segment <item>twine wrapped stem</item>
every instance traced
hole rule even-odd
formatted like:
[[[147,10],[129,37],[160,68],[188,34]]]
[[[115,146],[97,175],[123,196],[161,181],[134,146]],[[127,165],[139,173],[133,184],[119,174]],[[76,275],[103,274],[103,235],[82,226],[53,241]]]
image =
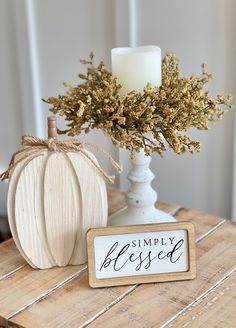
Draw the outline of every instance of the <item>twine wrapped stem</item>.
[[[67,152],[79,152],[84,155],[87,159],[104,178],[113,183],[116,176],[111,176],[106,173],[94,160],[89,154],[84,147],[85,145],[93,148],[107,157],[110,162],[117,172],[121,172],[121,168],[119,164],[112,158],[110,154],[103,149],[96,145],[87,142],[81,141],[75,139],[71,139],[63,141],[61,141],[51,138],[45,140],[32,136],[27,135],[22,137],[22,144],[24,148],[14,153],[11,159],[8,169],[0,175],[1,181],[8,179],[14,169],[21,161],[34,155],[43,155],[44,151]],[[19,154],[20,156],[17,161],[16,158]]]
[[[43,155],[44,151],[67,152],[80,152],[95,168],[104,178],[113,183],[116,176],[111,176],[106,173],[89,154],[84,147],[86,145],[91,147],[106,156],[113,166],[118,173],[121,172],[121,168],[117,162],[112,158],[110,154],[103,149],[93,144],[86,142],[73,139],[62,141],[57,140],[57,121],[55,116],[49,116],[48,119],[48,139],[44,140],[33,136],[26,135],[22,137],[22,141],[23,149],[20,150],[13,154],[8,169],[0,175],[0,180],[2,181],[9,178],[11,174],[14,169],[19,163],[25,159],[36,155],[38,156]],[[18,159],[15,158],[19,155]]]

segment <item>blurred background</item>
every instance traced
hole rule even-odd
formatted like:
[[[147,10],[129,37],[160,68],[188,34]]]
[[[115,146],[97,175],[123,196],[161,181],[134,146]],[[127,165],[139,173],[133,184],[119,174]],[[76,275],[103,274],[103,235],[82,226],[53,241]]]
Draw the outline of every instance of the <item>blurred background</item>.
[[[78,59],[87,58],[92,50],[98,63],[102,59],[110,70],[110,48],[121,46],[158,45],[162,50],[163,56],[167,51],[175,52],[181,60],[181,71],[183,75],[201,74],[200,63],[207,63],[209,71],[214,73],[215,79],[208,85],[212,95],[230,93],[235,95],[236,87],[236,2],[232,0],[175,0],[95,0],[0,0],[0,149],[0,172],[7,168],[11,155],[19,148],[22,134],[32,134],[46,138],[46,119],[49,107],[40,100],[64,92],[63,80],[74,84],[78,82],[78,74],[84,70]],[[234,157],[236,147],[234,142],[235,126],[234,110],[228,113],[220,124],[214,126],[207,132],[190,131],[191,136],[202,143],[201,153],[194,156],[187,154],[179,156],[168,150],[163,158],[153,155],[151,167],[156,176],[152,186],[158,191],[159,199],[204,211],[231,219],[236,217],[236,181],[235,177],[236,165]],[[125,189],[129,188],[126,177],[129,167],[129,155],[126,151],[115,148],[107,138],[98,130],[85,137],[91,141],[97,143],[109,151],[114,158],[122,163],[125,169],[116,182],[116,186]],[[0,185],[0,218],[6,217],[6,201],[7,183],[3,182]],[[101,158],[101,164],[105,170],[111,170],[108,162]],[[0,219],[0,231],[4,231],[3,219]],[[60,127],[64,123],[60,120]]]

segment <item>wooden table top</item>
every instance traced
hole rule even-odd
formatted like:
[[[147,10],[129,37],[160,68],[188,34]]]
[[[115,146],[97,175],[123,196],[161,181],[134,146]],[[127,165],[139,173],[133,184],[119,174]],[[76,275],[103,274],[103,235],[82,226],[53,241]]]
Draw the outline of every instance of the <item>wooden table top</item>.
[[[195,224],[196,232],[197,264],[197,278],[189,281],[144,284],[107,288],[93,289],[88,286],[87,271],[85,265],[39,270],[32,269],[20,255],[12,239],[0,244],[0,326],[41,328],[77,327],[125,327],[145,328],[154,327],[215,327],[219,328],[236,327],[236,225],[222,218],[160,202],[157,207],[173,213],[178,221],[190,221]],[[114,212],[124,206],[124,194],[114,189],[109,192],[109,203],[110,213]]]

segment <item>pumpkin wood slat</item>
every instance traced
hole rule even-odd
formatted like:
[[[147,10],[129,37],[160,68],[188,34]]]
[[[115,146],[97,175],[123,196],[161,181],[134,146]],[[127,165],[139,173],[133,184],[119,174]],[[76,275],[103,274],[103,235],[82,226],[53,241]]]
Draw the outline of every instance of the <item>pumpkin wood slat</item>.
[[[43,183],[43,191],[41,191],[44,203],[44,208],[45,218],[43,223],[45,227],[45,236],[47,237],[49,249],[55,262],[52,266],[64,266],[68,264],[73,253],[77,232],[82,227],[82,219],[80,209],[82,207],[81,190],[72,166],[65,153],[53,153],[47,157],[46,162],[44,166],[45,168]]]
[[[42,171],[40,167],[44,166],[46,158],[45,156],[37,156],[27,163],[21,172],[20,172],[16,187],[16,193],[9,196],[15,198],[15,220],[17,233],[21,247],[25,255],[26,260],[35,267],[48,268],[55,265],[47,247],[46,238],[42,239],[45,234],[40,232],[44,230],[42,224],[43,208],[42,204],[41,193],[37,191],[41,187],[40,182],[42,178]]]
[[[103,179],[97,174],[96,170],[90,170],[91,163],[84,159],[82,154],[80,160],[78,160],[78,154],[68,153],[67,155],[71,162],[74,168],[77,177],[79,181],[81,190],[85,190],[81,194],[81,199],[83,215],[81,219],[81,224],[79,229],[77,229],[77,235],[76,242],[74,248],[78,250],[73,253],[72,257],[69,263],[71,264],[75,264],[79,261],[85,263],[87,259],[86,256],[86,251],[84,251],[86,247],[86,233],[89,228],[94,227],[102,227],[107,225],[108,206],[107,205],[107,194],[105,185]],[[93,155],[93,160],[98,164],[96,159]],[[86,220],[86,218],[91,218],[90,220]],[[92,157],[92,154],[89,155]]]
[[[193,328],[206,327],[233,327],[233,325],[236,321],[236,279],[236,270],[230,276],[216,287],[204,298],[200,301],[195,303],[192,307],[179,316],[176,320],[172,321],[171,324],[174,327],[189,327]],[[218,315],[220,312],[220,316]]]
[[[131,287],[129,286],[123,287],[107,288],[101,289],[103,294],[101,298],[100,291],[91,289],[88,285],[86,274],[84,272],[84,280],[75,279],[61,289],[56,291],[47,297],[42,301],[31,306],[26,310],[10,319],[11,322],[15,324],[21,323],[27,327],[32,320],[37,323],[37,327],[56,327],[59,321],[63,324],[72,327],[77,327],[85,324],[93,320],[95,320],[95,327],[97,322],[96,318],[112,306],[116,307],[115,303],[119,302],[125,293],[124,301],[127,298],[130,292],[134,293],[135,286]],[[205,234],[220,222],[219,218],[210,217],[208,226],[203,224],[202,230],[198,229],[198,237]],[[57,308],[57,318],[47,310],[51,303]],[[206,214],[198,212],[198,219],[197,219],[199,226],[204,220]],[[186,213],[190,216],[188,211],[182,211],[182,215],[178,213],[178,220],[185,220]],[[102,323],[104,315],[109,317],[109,313],[113,313],[112,308],[108,312],[103,314],[101,318],[101,323]],[[109,298],[112,292],[117,290],[117,293],[113,299]],[[97,304],[97,306],[93,306],[89,303],[92,297],[92,304]],[[119,323],[119,321],[114,320],[115,316],[110,320]],[[195,213],[191,219],[194,223]],[[66,316],[68,312],[70,316]],[[139,290],[140,286],[136,289]],[[127,326],[125,322],[124,326]],[[110,322],[107,326],[109,327]]]
[[[123,326],[134,327],[159,327],[163,325],[177,313],[185,309],[198,297],[205,293],[216,283],[223,278],[236,267],[235,260],[236,246],[235,242],[236,234],[236,230],[232,228],[232,223],[229,222],[224,224],[206,238],[200,241],[197,246],[197,266],[198,270],[196,279],[186,282],[187,281],[172,282],[160,284],[141,285],[134,291],[124,299],[113,307],[101,317],[97,319],[90,327],[102,327],[106,326],[111,328]],[[112,320],[115,316],[116,320]]]
[[[15,197],[12,195],[15,195],[17,186],[17,183],[19,179],[20,173],[22,170],[29,162],[34,157],[29,157],[28,160],[23,161],[18,164],[15,168],[11,176],[11,184],[9,184],[8,195],[7,205],[8,211],[8,218],[9,224],[14,241],[20,253],[29,264],[33,267],[34,267],[34,265],[31,261],[26,255],[22,248],[19,238],[16,225],[15,214]]]

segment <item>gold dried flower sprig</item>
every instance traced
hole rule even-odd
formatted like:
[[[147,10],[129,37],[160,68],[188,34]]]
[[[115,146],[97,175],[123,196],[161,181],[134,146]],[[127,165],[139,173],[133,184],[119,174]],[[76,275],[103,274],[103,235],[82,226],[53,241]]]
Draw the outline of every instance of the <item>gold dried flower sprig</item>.
[[[167,53],[162,62],[162,85],[158,87],[153,87],[149,84],[143,89],[143,93],[134,90],[124,95],[120,95],[121,86],[113,75],[106,70],[102,61],[96,68],[93,63],[93,53],[88,60],[81,60],[87,67],[86,74],[78,75],[84,82],[75,86],[65,83],[64,84],[67,89],[67,94],[56,97],[51,97],[45,101],[52,105],[51,111],[66,118],[68,129],[58,132],[72,136],[78,135],[83,131],[87,132],[95,128],[100,128],[109,136],[115,145],[128,149],[133,153],[143,148],[147,155],[157,151],[161,156],[166,149],[166,142],[177,154],[181,154],[187,150],[194,154],[200,150],[200,143],[192,140],[184,133],[190,128],[195,128],[199,130],[208,130],[210,122],[216,122],[220,120],[227,109],[231,108],[231,96],[219,96],[215,99],[211,99],[208,92],[203,90],[206,83],[212,79],[212,75],[206,72],[204,64],[202,67],[202,76],[180,77],[179,62],[175,54]]]

